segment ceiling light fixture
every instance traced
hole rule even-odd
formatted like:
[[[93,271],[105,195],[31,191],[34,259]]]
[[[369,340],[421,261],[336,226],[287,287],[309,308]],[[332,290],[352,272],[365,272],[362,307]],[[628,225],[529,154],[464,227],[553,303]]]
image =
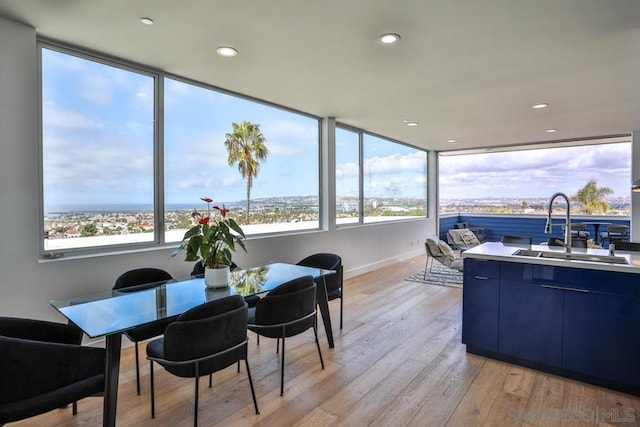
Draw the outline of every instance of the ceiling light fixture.
[[[553,133],[557,132],[557,129],[547,129],[546,132],[549,133]]]
[[[547,103],[539,103],[532,106],[533,109],[540,109],[549,107],[549,104]]]
[[[450,139],[446,142],[450,143],[457,144],[457,140],[453,139]]]
[[[219,46],[216,51],[218,55],[226,57],[232,57],[237,56],[238,52],[235,48],[226,46]]]
[[[380,43],[384,45],[390,45],[394,44],[399,41],[401,37],[397,34],[393,33],[387,33],[379,36],[378,39],[379,43]]]
[[[145,17],[141,18],[140,17],[140,22],[146,25],[153,25],[154,21],[151,18]]]
[[[419,123],[414,121],[407,121],[406,124],[407,126],[414,127],[419,125]]]

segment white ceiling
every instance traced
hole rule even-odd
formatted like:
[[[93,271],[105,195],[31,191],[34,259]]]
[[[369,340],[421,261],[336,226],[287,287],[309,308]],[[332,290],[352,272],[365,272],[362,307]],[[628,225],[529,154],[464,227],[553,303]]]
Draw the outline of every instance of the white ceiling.
[[[640,129],[640,0],[232,0],[0,0],[0,15],[35,27],[39,35],[98,51],[322,117],[335,116],[337,121],[428,149],[452,150],[620,134]],[[397,32],[403,39],[395,46],[380,46],[376,37],[385,32]],[[234,46],[240,52],[236,58],[221,58],[214,51],[220,45]],[[151,27],[140,23],[140,17],[151,17],[155,23]],[[549,102],[550,108],[533,110],[531,104]],[[407,127],[402,120],[418,121],[419,127]],[[559,129],[557,133],[546,133],[549,128]]]

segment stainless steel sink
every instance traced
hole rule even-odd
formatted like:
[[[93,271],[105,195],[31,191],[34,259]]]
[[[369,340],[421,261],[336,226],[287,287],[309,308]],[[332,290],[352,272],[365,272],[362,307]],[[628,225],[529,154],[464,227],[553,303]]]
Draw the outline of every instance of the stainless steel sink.
[[[618,264],[629,264],[628,260],[624,257],[618,256],[601,255],[581,253],[571,253],[543,251],[525,249],[521,249],[513,253],[513,255],[537,258],[544,258],[581,261],[605,263]]]

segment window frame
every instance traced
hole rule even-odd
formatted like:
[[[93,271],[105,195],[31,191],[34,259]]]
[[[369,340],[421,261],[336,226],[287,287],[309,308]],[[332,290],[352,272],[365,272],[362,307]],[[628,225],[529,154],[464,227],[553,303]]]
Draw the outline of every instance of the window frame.
[[[322,140],[322,119],[314,115],[184,77],[165,72],[108,55],[38,37],[36,45],[37,53],[37,132],[38,218],[38,256],[40,260],[47,259],[68,258],[82,256],[97,256],[116,253],[162,249],[175,246],[176,242],[165,242],[164,154],[164,93],[165,79],[171,79],[268,107],[308,118],[317,121],[317,142],[316,151],[318,158],[318,173],[316,185],[318,193],[318,227],[301,230],[289,230],[250,234],[248,238],[318,232],[325,229],[323,213],[323,197]],[[43,48],[67,55],[154,78],[153,124],[153,185],[154,227],[153,240],[142,242],[114,244],[51,250],[45,250],[44,209],[44,163],[43,106],[43,67],[42,56]]]
[[[359,178],[359,204],[358,221],[342,224],[336,224],[336,228],[347,228],[352,227],[394,223],[405,221],[410,221],[423,220],[429,218],[429,175],[428,171],[429,167],[429,150],[371,132],[338,122],[336,122],[335,128],[340,129],[358,134],[359,156],[358,160]],[[364,185],[364,143],[365,135],[380,139],[425,153],[425,212],[423,216],[417,216],[412,218],[394,219],[383,220],[371,222],[365,222],[364,211],[365,204]],[[336,199],[332,200],[335,206]],[[335,169],[337,164],[333,164]]]

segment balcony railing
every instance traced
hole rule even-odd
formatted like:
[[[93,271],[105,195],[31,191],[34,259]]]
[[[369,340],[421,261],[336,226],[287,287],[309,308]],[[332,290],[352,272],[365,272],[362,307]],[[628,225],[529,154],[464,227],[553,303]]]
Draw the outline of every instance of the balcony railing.
[[[454,228],[454,224],[460,222],[467,222],[470,228],[484,228],[487,241],[500,241],[503,235],[518,235],[531,236],[534,243],[546,242],[551,236],[562,238],[565,219],[563,214],[553,215],[553,231],[551,235],[544,233],[547,215],[486,214],[478,214],[461,213],[457,214],[445,214],[439,217],[439,238],[446,241],[447,230]],[[630,218],[618,216],[604,216],[576,215],[571,218],[572,224],[587,222],[604,222],[616,225],[630,225]],[[587,230],[590,234],[590,238],[600,240],[600,236],[595,236],[593,227],[587,224]],[[606,231],[607,226],[601,226],[599,232]]]

